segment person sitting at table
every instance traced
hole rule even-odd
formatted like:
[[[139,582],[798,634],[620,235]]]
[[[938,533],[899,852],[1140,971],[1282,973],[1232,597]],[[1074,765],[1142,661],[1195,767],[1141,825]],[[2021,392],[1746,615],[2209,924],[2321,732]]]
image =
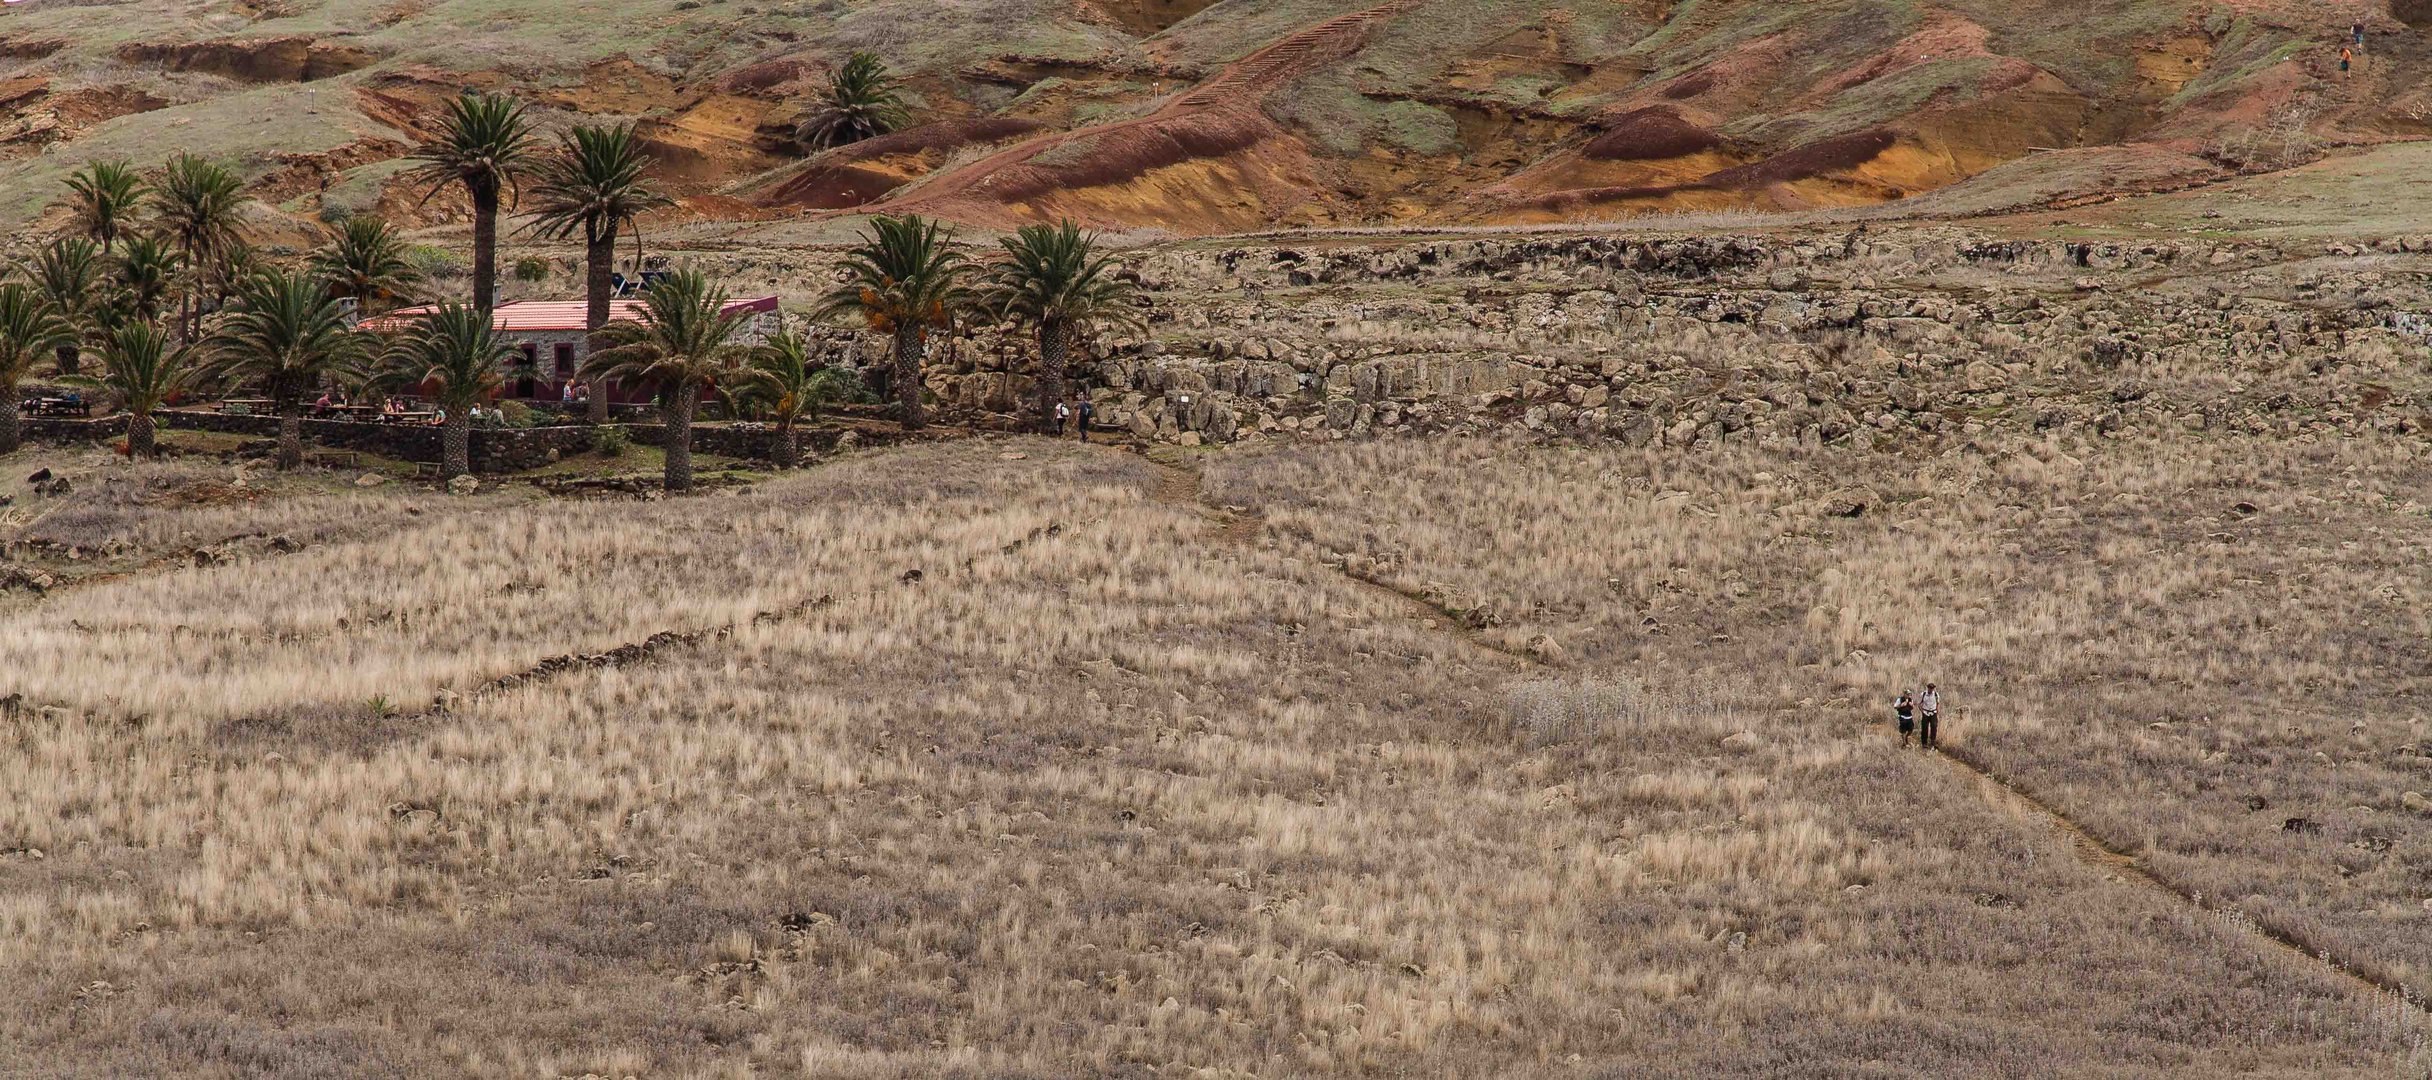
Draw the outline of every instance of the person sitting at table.
[[[447,414],[444,407],[438,407],[432,412],[430,422],[431,426],[444,426],[447,421]]]
[[[326,414],[332,406],[332,399],[328,392],[324,391],[318,398],[314,404],[316,414]]]

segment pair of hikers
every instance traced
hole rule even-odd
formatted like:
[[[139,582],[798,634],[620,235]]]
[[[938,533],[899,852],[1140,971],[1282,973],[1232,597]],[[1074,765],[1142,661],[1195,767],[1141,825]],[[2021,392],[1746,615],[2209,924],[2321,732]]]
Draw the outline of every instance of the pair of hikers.
[[[1928,682],[1922,695],[1912,695],[1908,689],[1903,688],[1894,703],[1896,726],[1904,748],[1910,745],[1912,734],[1916,735],[1923,749],[1935,749],[1938,741],[1940,713],[1940,701],[1937,685]]]
[[[1089,426],[1094,417],[1095,406],[1088,398],[1082,397],[1070,402],[1058,401],[1054,407],[1053,420],[1055,436],[1063,437],[1069,424],[1077,423],[1080,440],[1087,443]]]

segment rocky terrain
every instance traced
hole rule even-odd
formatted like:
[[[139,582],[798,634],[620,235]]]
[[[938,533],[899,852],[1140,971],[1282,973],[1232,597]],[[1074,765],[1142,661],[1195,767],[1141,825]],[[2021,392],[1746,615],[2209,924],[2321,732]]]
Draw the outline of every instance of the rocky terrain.
[[[1548,436],[1699,448],[1724,444],[1897,446],[1968,438],[1997,427],[2089,436],[2125,431],[2222,430],[2278,435],[2424,431],[2432,422],[2425,369],[2428,235],[2326,247],[2185,239],[2132,242],[2005,239],[1948,227],[1822,236],[1571,236],[1243,242],[1154,248],[1134,260],[1156,314],[1147,338],[1104,342],[1097,371],[1101,417],[1140,436],[1192,444],[1413,432],[1526,430]],[[931,381],[942,401],[970,412],[1014,412],[1028,399],[1027,345],[1016,336],[982,333],[941,359]],[[762,280],[773,287],[817,278],[816,261]],[[771,259],[733,261],[738,278],[769,273]]]
[[[789,220],[873,208],[917,210],[993,227],[1060,215],[1101,226],[1211,235],[1274,226],[1549,222],[1685,212],[1890,210],[1937,218],[2185,186],[2309,161],[2326,150],[2432,136],[2432,61],[2421,4],[2375,0],[2110,0],[2060,7],[1971,0],[1586,4],[1539,0],[1000,0],[948,5],[889,0],[611,0],[575,6],[472,0],[28,0],[0,16],[0,217],[19,223],[41,214],[64,174],[90,158],[122,157],[150,166],[183,149],[238,163],[265,202],[258,233],[308,237],[314,222],[374,211],[436,227],[459,223],[463,208],[400,182],[400,156],[427,133],[435,103],[469,85],[519,95],[553,128],[583,118],[637,120],[682,204],[659,222]],[[854,50],[874,51],[908,81],[909,127],[872,142],[811,154],[791,136],[829,72]],[[2358,63],[2341,73],[2337,51],[2354,24],[2366,28]]]

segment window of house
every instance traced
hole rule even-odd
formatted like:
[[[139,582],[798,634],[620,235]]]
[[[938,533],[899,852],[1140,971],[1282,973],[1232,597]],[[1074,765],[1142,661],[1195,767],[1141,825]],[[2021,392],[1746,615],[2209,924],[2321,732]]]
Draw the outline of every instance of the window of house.
[[[561,342],[554,345],[554,360],[556,375],[562,379],[570,378],[576,373],[574,344]]]

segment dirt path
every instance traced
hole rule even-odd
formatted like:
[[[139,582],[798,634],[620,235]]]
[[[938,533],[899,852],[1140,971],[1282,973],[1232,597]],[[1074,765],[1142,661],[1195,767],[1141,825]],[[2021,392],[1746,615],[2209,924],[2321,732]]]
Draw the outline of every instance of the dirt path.
[[[2065,813],[1976,761],[1964,748],[1917,756],[1941,762],[1964,779],[1995,809],[2022,820],[2038,821],[2060,837],[2081,863],[2127,887],[2139,889],[2173,904],[2208,916],[2229,919],[2248,931],[2264,951],[2314,970],[2326,969],[2359,993],[2401,1012],[2415,1023],[2432,1022],[2432,1008],[2399,983],[2370,974],[2326,950],[2317,950],[2293,935],[2232,907],[2206,905],[2195,892],[2158,876],[2133,856],[2108,842]],[[1155,496],[1160,502],[1187,508],[1221,526],[1220,538],[1235,545],[1253,543],[1263,526],[1258,516],[1213,507],[1206,500],[1198,471],[1150,458],[1158,472]],[[1429,602],[1382,582],[1336,567],[1341,576],[1373,592],[1392,598],[1408,615],[1480,649],[1525,668],[1543,670],[1552,667],[1541,658],[1487,641]]]
[[[1504,665],[1525,668],[1548,667],[1542,658],[1507,647],[1484,636],[1435,603],[1390,584],[1337,566],[1331,566],[1339,576],[1366,592],[1389,601],[1401,614],[1448,636]],[[1156,470],[1156,485],[1151,496],[1158,502],[1189,511],[1215,526],[1215,536],[1226,544],[1248,546],[1263,532],[1263,522],[1256,514],[1215,507],[1206,500],[1200,472],[1143,454],[1143,458]]]
[[[912,191],[848,211],[852,213],[899,213],[918,209],[984,187],[1005,170],[1028,163],[1049,150],[1083,140],[1166,124],[1216,110],[1253,111],[1263,99],[1310,69],[1352,51],[1371,27],[1413,6],[1416,0],[1395,0],[1381,6],[1340,16],[1298,31],[1221,68],[1215,75],[1147,116],[1039,136],[952,171],[915,181]]]

